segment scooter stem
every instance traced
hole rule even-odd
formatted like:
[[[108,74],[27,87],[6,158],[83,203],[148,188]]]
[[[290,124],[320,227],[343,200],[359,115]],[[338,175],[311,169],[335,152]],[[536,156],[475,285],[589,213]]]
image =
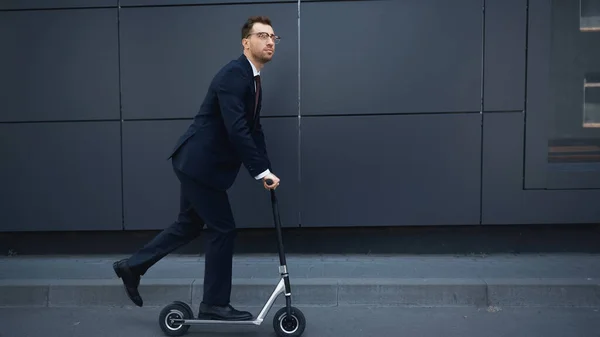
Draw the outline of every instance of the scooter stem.
[[[290,311],[291,305],[291,287],[288,274],[284,249],[280,216],[279,211],[278,205],[278,201],[276,195],[275,190],[271,189],[270,191],[273,215],[276,231],[278,245],[278,249],[280,264],[279,271],[284,282],[285,286],[285,292],[286,304],[288,311],[288,315],[291,315]],[[266,182],[268,185],[272,185],[273,183],[272,179],[267,179]]]

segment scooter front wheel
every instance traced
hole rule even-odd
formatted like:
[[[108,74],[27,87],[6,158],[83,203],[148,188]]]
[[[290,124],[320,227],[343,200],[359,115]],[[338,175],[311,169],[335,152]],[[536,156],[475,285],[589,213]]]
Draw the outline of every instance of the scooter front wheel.
[[[284,307],[277,311],[273,319],[273,327],[277,335],[281,337],[298,337],[302,335],[305,329],[306,325],[306,320],[304,314],[297,308],[291,306],[291,316],[287,316],[287,309],[288,308]]]
[[[179,302],[175,302],[168,305],[161,310],[159,317],[159,324],[163,333],[167,336],[183,336],[189,330],[190,326],[175,322],[172,320],[193,319],[193,313],[188,305],[184,303]]]

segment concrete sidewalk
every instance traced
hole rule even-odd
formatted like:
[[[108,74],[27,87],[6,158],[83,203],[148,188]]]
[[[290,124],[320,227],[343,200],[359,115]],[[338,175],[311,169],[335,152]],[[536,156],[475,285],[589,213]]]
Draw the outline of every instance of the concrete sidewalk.
[[[557,254],[553,255],[436,256],[355,256],[337,255],[316,256],[288,255],[288,267],[292,282],[293,304],[300,306],[338,306],[361,305],[507,307],[511,306],[600,307],[600,255],[580,254]],[[121,281],[112,272],[112,262],[123,256],[76,256],[14,256],[0,258],[0,306],[7,307],[132,306],[124,291]],[[145,306],[162,306],[176,300],[183,300],[197,307],[202,296],[203,257],[172,255],[159,262],[142,278],[140,290]],[[232,304],[245,307],[262,306],[278,282],[278,259],[276,255],[262,256],[235,256]],[[285,302],[281,296],[276,305],[281,305]]]

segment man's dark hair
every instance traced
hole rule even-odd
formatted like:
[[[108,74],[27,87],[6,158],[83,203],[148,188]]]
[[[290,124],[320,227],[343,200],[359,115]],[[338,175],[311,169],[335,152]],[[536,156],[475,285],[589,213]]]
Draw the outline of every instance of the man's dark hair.
[[[271,21],[267,16],[251,16],[253,17],[249,17],[245,23],[242,28],[242,39],[247,38],[255,22],[256,23],[261,23],[267,25],[272,26]]]

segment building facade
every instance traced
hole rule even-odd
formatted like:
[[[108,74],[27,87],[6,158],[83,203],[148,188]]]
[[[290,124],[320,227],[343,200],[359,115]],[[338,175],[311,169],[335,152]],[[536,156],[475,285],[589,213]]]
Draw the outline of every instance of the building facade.
[[[275,174],[282,179],[278,193],[284,227],[342,227],[365,226],[550,224],[600,223],[600,0],[401,0],[391,1],[101,0],[41,0],[37,1],[3,1],[0,5],[0,93],[1,205],[0,231],[110,231],[160,229],[174,221],[179,207],[179,187],[166,156],[197,111],[213,74],[225,63],[241,55],[241,26],[249,15],[268,15],[281,39],[272,62],[263,69],[263,123]],[[269,194],[243,169],[230,193],[239,228],[271,227],[272,223]]]

